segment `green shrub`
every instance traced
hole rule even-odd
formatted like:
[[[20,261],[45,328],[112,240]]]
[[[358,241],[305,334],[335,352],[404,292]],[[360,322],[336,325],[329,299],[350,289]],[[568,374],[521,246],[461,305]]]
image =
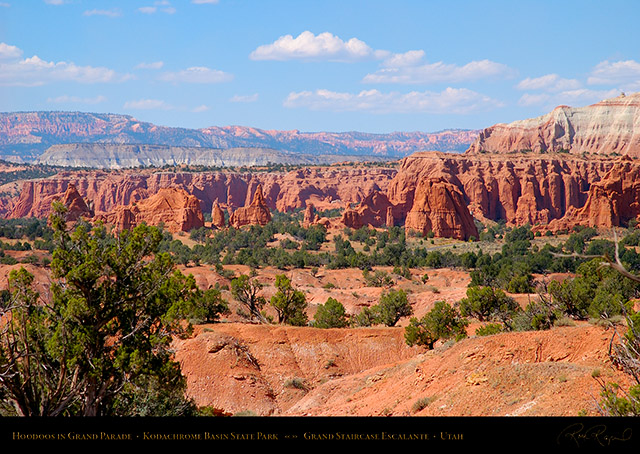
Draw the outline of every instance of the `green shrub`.
[[[411,315],[413,311],[406,294],[404,290],[393,290],[383,293],[377,306],[377,320],[381,323],[389,327],[394,326],[402,317]]]
[[[478,327],[475,331],[476,336],[485,336],[497,334],[503,331],[503,326],[498,323],[491,323]]]
[[[329,297],[324,305],[319,305],[315,314],[312,326],[319,328],[343,328],[348,326],[348,320],[344,306],[339,302],[333,298]]]
[[[412,317],[409,324],[405,329],[405,341],[409,346],[420,345],[432,349],[435,343],[441,339],[445,340],[452,339],[459,340],[467,336],[466,329],[468,325],[468,321],[462,317],[454,308],[444,301],[435,302],[433,309],[426,314],[420,319]]]

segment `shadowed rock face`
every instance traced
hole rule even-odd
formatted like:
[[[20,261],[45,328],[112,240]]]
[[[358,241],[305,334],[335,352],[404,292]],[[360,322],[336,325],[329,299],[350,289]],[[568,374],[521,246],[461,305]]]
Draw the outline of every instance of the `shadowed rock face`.
[[[572,154],[580,154],[584,153],[606,155],[614,153],[640,158],[640,92],[627,96],[623,95],[588,106],[579,108],[560,106],[549,113],[540,117],[517,121],[507,124],[498,124],[483,130],[467,151],[468,154],[482,153],[510,153],[528,150],[535,153],[567,151]]]
[[[238,228],[247,225],[266,225],[271,219],[271,214],[267,205],[266,204],[262,190],[262,186],[258,185],[254,194],[251,204],[245,207],[238,208],[231,216],[229,220],[229,225]]]
[[[182,231],[187,232],[195,228],[204,227],[204,220],[198,199],[194,196],[179,188],[163,188],[154,195],[148,198],[126,206],[119,206],[110,212],[96,218],[112,226],[117,230],[131,229],[143,222],[150,225],[164,224],[166,230],[173,233]]]

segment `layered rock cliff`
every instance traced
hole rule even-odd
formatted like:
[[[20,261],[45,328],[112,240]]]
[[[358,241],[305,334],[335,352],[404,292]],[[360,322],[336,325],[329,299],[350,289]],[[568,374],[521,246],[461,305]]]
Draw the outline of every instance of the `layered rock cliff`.
[[[198,199],[204,212],[213,212],[214,203],[218,203],[219,208],[224,211],[233,210],[250,204],[258,185],[262,185],[265,202],[269,209],[284,212],[305,208],[309,201],[319,210],[343,207],[360,202],[374,190],[385,190],[396,173],[396,169],[383,167],[359,168],[326,167],[305,168],[287,172],[259,172],[251,173],[221,172],[183,173],[143,171],[72,171],[60,173],[53,177],[23,181],[20,195],[13,203],[4,208],[3,216],[12,218],[31,217],[45,218],[50,213],[52,197],[64,193],[70,184],[74,184],[80,194],[92,207],[96,214],[107,213],[117,206],[125,206],[149,197],[166,187],[181,188]]]
[[[462,239],[479,238],[473,219],[486,222],[504,220],[510,226],[529,224],[540,230],[563,230],[579,224],[606,227],[624,225],[640,215],[640,162],[627,158],[603,158],[585,159],[564,154],[548,155],[456,155],[435,153],[417,153],[403,160],[397,174],[386,190],[371,194],[357,207],[344,213],[343,218],[344,223],[355,228],[365,225],[381,226],[385,224],[384,213],[389,209],[396,224],[424,233],[432,231],[435,235]]]
[[[619,154],[640,157],[640,92],[629,95],[621,95],[615,98],[605,100],[589,106],[576,108],[565,106],[559,106],[549,113],[540,117],[517,121],[507,124],[498,124],[482,130],[466,152],[470,154],[483,153],[510,153],[528,151],[535,153],[564,151],[579,155],[584,153],[603,155]]]

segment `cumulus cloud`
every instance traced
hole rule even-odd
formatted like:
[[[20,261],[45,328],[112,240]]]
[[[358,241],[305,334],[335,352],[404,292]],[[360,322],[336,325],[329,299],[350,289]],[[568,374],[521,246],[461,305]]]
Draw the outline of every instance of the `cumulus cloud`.
[[[503,105],[499,101],[465,88],[448,88],[440,92],[432,92],[428,91],[403,93],[395,92],[384,93],[377,90],[367,90],[356,93],[343,93],[326,90],[295,92],[290,93],[284,102],[284,107],[295,108],[307,108],[311,110],[340,111],[358,111],[381,114],[394,113],[468,114],[472,112],[489,110]]]
[[[195,4],[216,4],[220,1],[218,0],[192,0],[192,3]]]
[[[289,35],[282,36],[272,43],[260,46],[249,55],[252,60],[277,60],[281,61],[294,59],[307,60],[354,61],[382,57],[389,54],[384,51],[375,51],[364,42],[354,37],[344,42],[340,37],[327,32],[316,35],[309,31],[305,31],[296,37]]]
[[[226,82],[233,79],[233,75],[224,72],[219,70],[212,69],[205,67],[191,67],[184,70],[176,72],[168,72],[163,74],[160,79],[167,82],[180,83],[193,83],[208,84]]]
[[[575,79],[569,79],[563,78],[556,74],[549,74],[535,78],[527,78],[518,83],[516,87],[521,90],[534,90],[557,91],[575,90],[581,88],[581,83]]]
[[[22,54],[22,50],[15,46],[9,45],[3,42],[4,43],[0,43],[0,59],[12,59],[19,58]]]
[[[14,58],[22,53],[16,46],[0,46],[0,56],[15,57],[6,62],[0,62],[0,85],[19,86],[38,86],[56,82],[70,81],[89,84],[96,83],[118,82],[128,79],[132,76],[118,74],[113,70],[105,67],[79,66],[72,62],[52,62],[46,61],[35,55],[29,58],[19,60]]]
[[[398,54],[385,62],[385,67],[364,77],[363,82],[368,83],[428,84],[435,83],[452,83],[498,77],[507,78],[515,75],[515,71],[506,65],[488,60],[473,61],[462,66],[440,62],[412,66],[422,58],[418,51],[409,51],[414,53]]]
[[[81,97],[75,96],[64,95],[53,98],[48,98],[47,101],[49,103],[67,103],[94,104],[98,104],[106,101],[107,99],[105,96],[101,95],[94,97]]]
[[[171,110],[175,107],[169,104],[164,101],[155,99],[139,99],[141,100],[126,101],[123,107],[124,109],[145,110]]]
[[[617,62],[603,61],[595,66],[587,80],[587,84],[594,85],[629,84],[635,87],[640,86],[640,63],[633,60],[627,60],[625,61],[615,61]]]
[[[230,102],[239,103],[247,103],[256,102],[258,99],[258,93],[251,95],[235,95],[229,100]]]
[[[44,0],[44,1],[46,4],[55,5],[57,6],[66,3],[66,0]]]
[[[138,69],[160,69],[164,66],[164,62],[160,61],[156,61],[158,62],[152,62],[148,63],[144,62],[139,63],[135,68]]]
[[[201,105],[192,109],[192,112],[197,113],[204,112],[210,110],[210,108],[206,105]]]

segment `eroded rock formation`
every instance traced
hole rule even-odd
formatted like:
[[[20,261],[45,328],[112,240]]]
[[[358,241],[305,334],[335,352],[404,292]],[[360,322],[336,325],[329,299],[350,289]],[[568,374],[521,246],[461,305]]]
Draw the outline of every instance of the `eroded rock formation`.
[[[238,228],[247,225],[266,225],[271,219],[271,214],[265,201],[261,185],[258,185],[255,192],[251,203],[247,206],[238,208],[231,216],[229,220],[229,225]]]
[[[250,204],[257,185],[262,185],[266,205],[272,210],[285,212],[306,207],[307,203],[313,203],[318,210],[344,207],[349,204],[361,202],[373,190],[385,190],[397,172],[395,168],[361,168],[319,167],[321,168],[301,169],[284,173],[274,172],[237,173],[233,172],[210,172],[192,173],[188,172],[120,171],[116,172],[92,171],[62,172],[51,178],[23,181],[20,196],[3,207],[3,215],[10,218],[31,217],[46,218],[51,210],[51,196],[59,196],[73,182],[84,199],[90,202],[96,214],[107,213],[117,206],[125,206],[149,197],[166,187],[180,187],[200,200],[203,211],[211,212],[216,201],[225,212]]]
[[[304,213],[303,222],[303,228],[307,228],[316,222],[317,222],[318,218],[318,217],[315,213],[315,208],[313,204],[314,203],[308,203]]]
[[[70,184],[60,200],[66,209],[66,214],[65,219],[68,221],[74,222],[82,218],[90,219],[94,217],[94,212],[87,205],[82,197],[79,193],[74,185]]]
[[[224,212],[217,201],[214,204],[212,211],[212,226],[217,227],[215,228],[221,229],[226,227],[225,213]]]
[[[180,232],[187,232],[195,228],[204,227],[204,221],[199,200],[194,196],[179,188],[162,188],[153,196],[126,206],[119,206],[107,213],[97,216],[96,219],[113,226],[117,230],[131,229],[143,222],[150,225],[158,225],[163,224],[166,230],[173,233]]]
[[[546,155],[459,155],[426,152],[415,154],[403,160],[397,174],[385,192],[380,191],[372,193],[357,207],[344,213],[343,220],[346,225],[357,228],[363,225],[384,226],[388,209],[396,224],[424,233],[431,231],[436,235],[464,239],[478,235],[473,218],[485,222],[503,220],[512,226],[528,224],[539,230],[563,230],[578,224],[605,227],[624,224],[640,215],[640,162],[627,158],[600,158],[586,159],[565,154]]]

